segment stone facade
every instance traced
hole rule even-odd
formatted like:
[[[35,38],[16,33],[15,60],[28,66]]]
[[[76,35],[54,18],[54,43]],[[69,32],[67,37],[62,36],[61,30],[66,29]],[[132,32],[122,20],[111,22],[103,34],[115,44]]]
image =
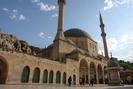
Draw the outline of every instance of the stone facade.
[[[69,76],[76,76],[75,83],[78,84],[79,77],[84,77],[87,83],[88,82],[89,82],[89,77],[92,76],[96,78],[94,79],[97,79],[95,83],[98,83],[102,80],[101,84],[102,83],[103,83],[104,78],[100,76],[104,76],[103,72],[104,70],[104,66],[106,66],[106,63],[102,63],[105,61],[103,60],[95,59],[95,58],[88,56],[88,57],[80,53],[75,53],[70,56],[69,54],[67,59],[67,57],[65,58],[66,62],[58,61],[44,58],[38,57],[32,55],[24,54],[26,53],[13,52],[13,53],[9,51],[0,51],[0,61],[3,61],[5,64],[3,69],[1,66],[2,72],[0,78],[1,82],[0,80],[1,83],[12,84],[19,84],[26,83],[32,84],[33,83],[34,73],[35,73],[35,69],[38,69],[39,71],[39,81],[35,83],[40,83],[42,84],[44,80],[44,72],[46,69],[48,73],[47,78],[47,82],[44,83],[49,83],[51,82],[49,80],[50,74],[49,76],[50,71],[53,71],[53,82],[50,83],[54,83],[57,83],[56,80],[58,70],[60,74],[60,80],[59,84],[60,82],[62,85],[64,80],[66,84]],[[25,71],[24,69],[28,67],[30,69],[29,71],[29,75],[27,75],[28,79],[27,83],[26,80],[22,81],[23,77],[23,72]],[[63,73],[66,73],[66,77],[63,81]],[[86,76],[88,76],[88,81],[86,80],[87,78]],[[77,57],[78,59],[78,60],[76,59]],[[98,74],[99,73],[101,74]]]

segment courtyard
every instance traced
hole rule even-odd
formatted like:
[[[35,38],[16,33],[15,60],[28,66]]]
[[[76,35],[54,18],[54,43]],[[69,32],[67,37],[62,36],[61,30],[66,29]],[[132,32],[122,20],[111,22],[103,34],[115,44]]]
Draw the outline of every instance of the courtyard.
[[[39,84],[35,85],[37,84],[33,85],[0,85],[0,89],[133,89],[133,85],[129,85],[119,86],[109,86],[102,84],[95,84],[94,86],[84,85],[80,85],[82,86],[77,85],[75,85],[77,86],[73,85],[70,87],[66,85],[58,85],[50,84],[46,84],[40,85],[42,84],[38,85]]]

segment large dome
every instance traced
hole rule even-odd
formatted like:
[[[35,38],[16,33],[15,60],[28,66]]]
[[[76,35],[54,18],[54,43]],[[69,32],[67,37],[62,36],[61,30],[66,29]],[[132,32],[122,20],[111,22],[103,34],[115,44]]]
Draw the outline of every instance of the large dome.
[[[65,37],[87,37],[91,39],[92,39],[92,38],[88,33],[83,30],[76,28],[71,28],[73,29],[69,29],[64,32]]]

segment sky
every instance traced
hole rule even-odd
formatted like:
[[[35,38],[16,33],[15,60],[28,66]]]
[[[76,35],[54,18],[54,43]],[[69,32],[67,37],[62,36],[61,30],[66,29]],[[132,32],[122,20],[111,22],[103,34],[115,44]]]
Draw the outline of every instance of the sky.
[[[101,30],[99,26],[100,23],[99,18],[99,12],[100,10],[103,20],[104,25],[105,23],[105,29],[106,37],[108,48],[109,55],[110,57],[110,52],[112,52],[113,57],[117,57],[119,61],[120,60],[128,61],[133,62],[133,9],[133,0],[66,0],[66,3],[64,11],[64,31],[65,31],[71,28],[79,28],[87,32],[98,44],[99,53],[100,55],[103,51],[103,45],[101,35]],[[27,41],[29,45],[35,46],[40,48],[44,48],[53,43],[57,30],[58,14],[58,5],[57,0],[0,0],[0,26],[2,33],[11,34],[12,34],[18,38],[18,39]]]

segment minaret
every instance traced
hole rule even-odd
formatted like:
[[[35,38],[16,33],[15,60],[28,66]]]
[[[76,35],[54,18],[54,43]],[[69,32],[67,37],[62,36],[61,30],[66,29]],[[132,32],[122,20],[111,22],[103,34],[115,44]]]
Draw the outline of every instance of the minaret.
[[[58,16],[58,26],[56,35],[54,40],[53,49],[53,58],[57,60],[60,59],[62,59],[65,55],[65,50],[63,49],[65,40],[64,31],[63,32],[64,26],[64,5],[66,4],[66,0],[58,0],[59,9]]]
[[[55,40],[60,39],[65,40],[63,29],[64,29],[64,5],[66,4],[66,0],[58,0],[59,9],[58,16],[58,24],[57,33],[55,39]]]
[[[103,40],[104,49],[104,53],[106,58],[109,59],[108,52],[108,50],[106,40],[106,33],[104,31],[104,26],[105,26],[102,19],[101,13],[99,12],[100,23],[101,33],[102,31],[101,35]]]

